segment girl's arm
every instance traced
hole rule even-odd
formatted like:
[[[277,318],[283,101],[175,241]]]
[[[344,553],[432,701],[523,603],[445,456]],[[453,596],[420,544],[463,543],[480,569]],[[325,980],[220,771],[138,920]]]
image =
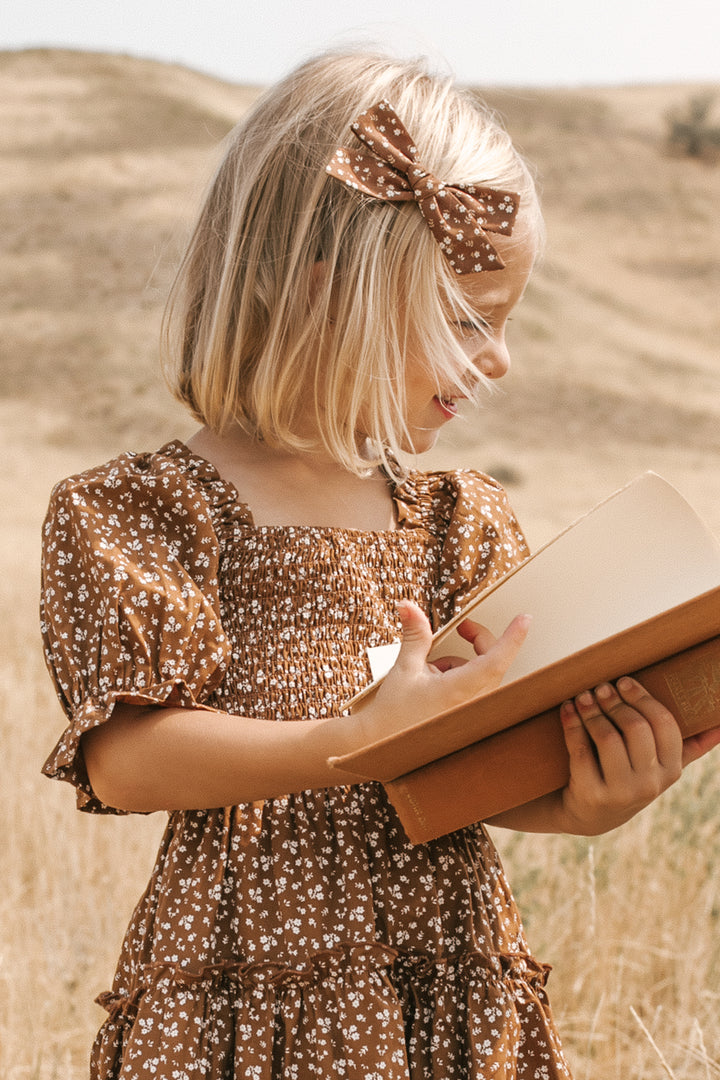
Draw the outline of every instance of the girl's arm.
[[[94,792],[105,804],[123,810],[146,812],[158,810],[197,809],[239,804],[315,787],[357,782],[358,778],[345,776],[327,764],[328,757],[354,748],[348,717],[281,723],[193,708],[136,707],[122,704],[117,706],[110,721],[84,734],[82,744],[88,776]]]
[[[720,743],[720,727],[683,741],[680,730],[673,716],[636,681],[626,676],[615,685],[603,684],[593,692],[586,692],[561,707],[561,718],[570,760],[570,780],[565,788],[489,819],[490,824],[530,832],[559,832],[583,835],[595,835],[609,831],[628,820],[656,798],[679,778],[684,766],[696,760]]]
[[[117,809],[140,811],[207,808],[255,801],[310,789],[358,783],[358,777],[327,765],[330,757],[346,754],[499,684],[526,636],[528,619],[517,617],[498,640],[477,625],[471,635],[479,655],[467,663],[448,658],[442,670],[426,663],[432,635],[426,616],[415,605],[405,601],[399,606],[404,636],[397,662],[370,704],[354,715],[281,723],[200,709],[116,706],[112,719],[83,735],[82,746],[89,778],[98,799]]]

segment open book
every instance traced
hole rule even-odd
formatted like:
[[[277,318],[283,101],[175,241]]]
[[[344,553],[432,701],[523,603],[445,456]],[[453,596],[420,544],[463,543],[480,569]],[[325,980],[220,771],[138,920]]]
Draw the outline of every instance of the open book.
[[[472,656],[471,648],[455,631],[460,621],[469,615],[499,634],[515,614],[526,611],[534,616],[528,637],[501,687],[332,762],[361,777],[383,780],[412,840],[426,840],[561,787],[567,780],[567,757],[556,707],[564,700],[605,680],[644,669],[720,635],[720,545],[683,497],[661,477],[649,472],[605,500],[495,584],[479,594],[435,637],[431,658],[448,654]],[[679,699],[657,675],[651,692],[671,708],[682,722],[681,702],[692,699],[694,711],[683,732],[687,735],[720,723],[720,643],[704,649],[701,668],[686,656],[681,663],[685,688],[680,687],[677,672],[671,679]],[[379,685],[377,681],[349,704],[356,708]],[[688,680],[701,681],[702,710]]]

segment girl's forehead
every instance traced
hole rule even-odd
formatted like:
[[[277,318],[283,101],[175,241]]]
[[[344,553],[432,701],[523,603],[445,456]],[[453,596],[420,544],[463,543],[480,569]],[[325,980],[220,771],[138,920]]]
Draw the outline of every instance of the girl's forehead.
[[[504,264],[502,269],[465,275],[459,282],[460,290],[469,305],[480,310],[489,307],[507,309],[514,307],[523,295],[537,255],[537,243],[528,231],[516,237],[503,237],[496,241],[494,236],[493,243]]]

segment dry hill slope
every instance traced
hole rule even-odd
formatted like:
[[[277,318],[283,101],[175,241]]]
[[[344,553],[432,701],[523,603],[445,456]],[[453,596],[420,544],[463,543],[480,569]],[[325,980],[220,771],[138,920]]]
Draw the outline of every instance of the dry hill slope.
[[[664,110],[687,100],[690,89],[667,87],[575,92],[493,92],[488,95],[539,172],[548,222],[548,253],[513,327],[515,368],[497,399],[448,435],[446,458],[497,470],[516,481],[513,492],[532,533],[545,534],[641,468],[654,467],[677,479],[720,529],[719,482],[714,464],[720,403],[718,332],[720,328],[720,169],[662,154]],[[6,431],[27,462],[34,453],[44,457],[43,478],[62,473],[67,461],[91,461],[127,446],[145,447],[189,425],[161,387],[155,360],[159,317],[177,250],[223,134],[255,94],[182,69],[123,57],[48,51],[4,54],[0,59],[0,151],[0,227],[3,237],[3,304],[0,313],[0,390]]]

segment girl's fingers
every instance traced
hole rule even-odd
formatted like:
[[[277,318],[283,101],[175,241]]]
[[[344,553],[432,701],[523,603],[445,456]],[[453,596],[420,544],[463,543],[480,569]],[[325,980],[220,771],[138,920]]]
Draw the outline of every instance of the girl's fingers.
[[[560,714],[565,741],[571,763],[571,774],[581,782],[586,785],[589,780],[597,780],[601,775],[593,742],[574,701],[565,701],[560,708]]]
[[[475,623],[478,632],[471,639],[475,645],[476,657],[466,663],[464,673],[470,694],[479,687],[473,685],[481,678],[484,689],[491,689],[499,685],[526,639],[531,621],[531,615],[517,615],[496,640],[487,628]],[[489,639],[490,644],[486,646]]]
[[[531,621],[531,615],[519,615],[514,618],[500,637],[496,638],[494,634],[486,627],[474,620],[466,619],[458,625],[457,632],[465,640],[473,645],[475,653],[479,656],[484,656],[494,651],[502,658],[501,662],[507,660],[505,671],[510,664],[519,650],[527,635]]]
[[[474,658],[458,666],[454,676],[452,687],[448,684],[446,688],[453,696],[447,698],[447,707],[454,702],[458,704],[479,693],[487,692],[499,686],[526,638],[531,619],[530,615],[521,615],[514,618],[503,633],[485,651],[481,641],[479,647],[481,651]],[[456,666],[454,658],[443,658],[434,665],[441,671],[445,671]],[[480,626],[478,635],[482,640],[489,631]]]
[[[639,683],[629,678],[624,678],[615,686],[603,683],[592,693],[587,691],[576,699],[578,713],[597,749],[603,770],[619,777],[629,769],[637,775],[648,775],[658,769],[672,776],[679,775],[682,763],[682,740],[679,728],[672,714],[655,699],[651,697]]]
[[[682,766],[682,737],[679,726],[671,712],[648,693],[640,683],[628,676],[618,680],[617,688],[614,692],[620,696],[633,715],[638,714],[644,719],[652,732],[657,760],[672,771],[676,771],[678,766]],[[618,715],[624,715],[623,709],[618,708]],[[635,722],[635,728],[641,727]]]
[[[431,664],[438,672],[446,672],[454,668],[467,667],[466,675],[469,682],[475,680],[481,670],[488,687],[500,681],[516,656],[527,635],[531,619],[530,615],[521,615],[514,618],[497,640],[487,628],[471,620],[465,620],[458,628],[463,638],[473,643],[477,656],[475,660],[469,662],[454,656],[440,657]],[[427,663],[427,656],[432,644],[432,632],[429,620],[419,607],[411,601],[402,600],[398,609],[403,631],[402,641],[396,664],[401,670],[418,671]],[[468,692],[472,692],[472,686],[468,685]]]
[[[400,730],[417,721],[446,711],[498,686],[525,639],[530,619],[524,616],[516,617],[485,653],[467,661],[449,655],[429,664],[428,656],[432,643],[432,631],[428,618],[415,603],[405,600],[399,604],[398,611],[402,627],[402,640],[395,663],[375,696],[357,711],[364,714],[364,727],[369,739],[376,738],[376,731],[385,736],[392,730]]]
[[[652,768],[658,761],[654,732],[646,719],[624,702],[614,687],[609,684],[602,684],[593,693],[587,692],[579,696],[576,702],[580,714],[597,748],[603,771],[622,775],[630,770],[640,771]]]
[[[492,664],[495,671],[502,678],[519,652],[527,636],[532,619],[527,613],[515,617],[505,630],[486,652],[481,654],[485,660],[492,656]],[[483,626],[482,631],[487,632]]]
[[[633,678],[619,679],[616,686],[606,683],[581,694],[561,707],[560,713],[570,761],[570,780],[563,794],[563,805],[574,830],[592,834],[606,831],[621,824],[651,802],[680,777],[683,767],[720,743],[720,727],[683,742],[680,729],[673,715]]]
[[[457,627],[457,633],[462,638],[473,645],[475,652],[479,655],[486,653],[496,643],[496,638],[489,629],[472,619],[464,619]]]
[[[600,693],[587,691],[577,697],[572,704],[578,719],[570,725],[570,732],[580,752],[580,733],[575,731],[576,726],[582,727],[590,751],[584,750],[583,766],[587,777],[592,773],[601,778],[605,785],[618,786],[628,789],[634,782],[633,772],[651,770],[657,762],[652,734],[645,720],[640,720],[640,726],[635,732],[632,718],[618,715],[618,708],[624,705],[614,690],[611,694],[605,692],[604,688],[599,688]]]

